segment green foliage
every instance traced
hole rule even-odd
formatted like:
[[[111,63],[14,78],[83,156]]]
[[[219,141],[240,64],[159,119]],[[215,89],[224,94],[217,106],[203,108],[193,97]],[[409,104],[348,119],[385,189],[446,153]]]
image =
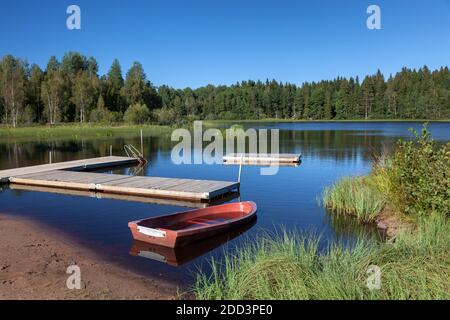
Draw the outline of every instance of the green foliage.
[[[127,73],[124,85],[121,90],[121,93],[125,99],[128,105],[144,104],[151,108],[151,109],[159,107],[161,103],[160,98],[157,93],[151,82],[146,79],[146,75],[143,68],[141,63],[137,62],[134,62],[133,65]]]
[[[14,60],[21,68],[16,68],[14,74],[19,81],[11,81],[19,90],[7,90],[8,81],[0,81],[0,118],[9,123],[13,123],[26,105],[30,105],[36,114],[35,121],[53,124],[60,122],[71,122],[84,119],[102,95],[106,106],[110,111],[125,113],[127,106],[138,103],[146,105],[162,123],[172,123],[171,118],[175,117],[179,123],[191,119],[220,119],[224,120],[259,119],[302,119],[306,120],[389,119],[450,119],[450,72],[447,67],[431,71],[425,66],[417,70],[404,69],[386,80],[379,70],[376,74],[366,76],[361,83],[358,78],[341,78],[298,85],[273,80],[259,81],[247,80],[228,86],[208,86],[197,88],[174,89],[166,85],[155,88],[148,79],[141,63],[135,62],[128,71],[124,81],[120,64],[116,58],[105,76],[98,77],[98,62],[92,57],[87,57],[77,52],[68,52],[62,58],[60,63],[53,55],[49,60],[44,72],[35,65],[29,66],[24,62],[9,55],[3,57],[1,61],[7,68],[0,75],[3,79],[12,79],[10,70]],[[14,92],[16,97],[7,97],[6,92]],[[15,107],[12,114],[10,105]]]
[[[121,114],[117,112],[113,112],[108,110],[109,109],[101,108],[96,108],[91,111],[90,114],[89,118],[89,122],[94,123],[98,123],[111,124],[120,122],[122,119]]]
[[[94,138],[115,136],[120,137],[138,137],[140,134],[140,130],[142,130],[146,136],[159,136],[165,134],[170,134],[170,128],[166,126],[152,125],[141,125],[137,126],[133,125],[116,125],[78,124],[66,124],[62,125],[33,126],[13,128],[9,126],[0,126],[0,139],[5,140],[36,141],[49,139],[53,140],[64,139]]]
[[[374,221],[387,203],[391,209],[403,214],[408,214],[414,217],[436,211],[450,215],[450,143],[439,146],[430,136],[425,124],[421,135],[413,131],[416,140],[402,141],[398,142],[396,150],[392,155],[383,157],[374,163],[373,171],[368,177],[350,178],[344,178],[331,187],[326,188],[324,194],[324,204],[329,208],[338,213],[344,213],[356,216],[360,221],[369,222]]]
[[[14,127],[18,124],[20,115],[23,110],[26,96],[27,75],[26,64],[23,60],[17,59],[10,55],[6,55],[0,62],[0,93],[5,111],[4,115],[6,122],[10,122]]]
[[[156,120],[158,124],[165,125],[171,125],[178,122],[177,116],[174,110],[164,107],[163,108],[155,110],[153,113]]]
[[[386,203],[385,198],[373,187],[369,181],[370,177],[358,177],[354,178],[345,178],[339,181],[332,186],[325,188],[323,197],[325,206],[339,214],[347,214],[355,216],[359,221],[367,223],[374,222],[377,217],[383,209]]]
[[[437,211],[450,215],[450,142],[439,147],[431,137],[425,124],[421,135],[414,131],[415,141],[399,141],[396,150],[391,159],[383,164],[376,165],[374,171],[374,175],[382,176],[386,182],[384,189],[390,201],[400,212],[417,215]]]
[[[92,79],[90,75],[87,71],[80,71],[75,77],[73,81],[72,90],[72,98],[71,100],[75,105],[77,109],[77,118],[82,124],[85,120],[86,115],[95,104],[97,102],[96,98],[97,82]]]
[[[19,122],[25,124],[29,125],[36,121],[36,113],[34,109],[29,105],[27,105],[24,110],[19,116]]]
[[[137,103],[138,104],[131,105],[127,110],[124,115],[124,120],[126,123],[139,124],[143,124],[149,121],[150,117],[150,112],[147,106],[146,105]]]
[[[119,62],[116,58],[112,64],[110,69],[107,74],[103,84],[105,95],[106,105],[110,106],[110,109],[114,111],[123,112],[125,111],[125,107],[124,98],[121,94],[121,90],[124,84],[124,80],[122,76],[122,72],[121,67]]]
[[[318,247],[319,239],[313,235],[302,236],[298,233],[285,233],[275,236],[262,236],[256,244],[248,244],[236,251],[227,250],[223,264],[215,259],[211,261],[212,275],[200,273],[197,278],[193,291],[197,299],[303,299],[331,299],[335,300],[386,299],[439,299],[448,300],[450,296],[450,262],[449,258],[450,238],[450,225],[447,219],[441,215],[433,215],[421,223],[419,230],[414,233],[404,231],[398,235],[395,243],[375,243],[360,239],[350,250],[340,243],[332,245],[320,252]],[[381,290],[369,290],[366,285],[368,275],[367,270],[370,265],[375,265],[381,268]]]

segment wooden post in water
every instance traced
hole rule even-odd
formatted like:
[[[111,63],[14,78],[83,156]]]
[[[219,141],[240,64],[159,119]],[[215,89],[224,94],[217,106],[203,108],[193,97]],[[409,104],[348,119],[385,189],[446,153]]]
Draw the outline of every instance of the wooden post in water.
[[[112,156],[112,145],[110,145],[110,156]]]
[[[142,159],[144,157],[143,150],[143,131],[141,128],[140,132],[141,142],[141,155]]]
[[[49,154],[49,163],[52,164],[52,152],[50,149]]]
[[[245,154],[241,153],[241,161],[239,165],[239,172],[238,179],[239,185],[238,190],[240,193],[241,189],[241,181],[242,165],[242,161],[244,157],[244,155]]]

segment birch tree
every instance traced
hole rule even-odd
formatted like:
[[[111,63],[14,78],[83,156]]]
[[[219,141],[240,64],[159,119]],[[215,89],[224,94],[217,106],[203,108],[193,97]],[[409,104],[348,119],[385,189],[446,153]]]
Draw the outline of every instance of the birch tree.
[[[22,111],[25,100],[26,76],[26,67],[24,62],[9,55],[6,55],[1,62],[1,93],[3,98],[5,111],[5,117],[7,124],[10,120],[14,128],[17,126],[20,113]]]
[[[45,112],[47,116],[49,124],[55,124],[60,117],[60,113],[61,105],[63,101],[65,94],[65,83],[63,75],[60,70],[49,70],[42,85],[41,93],[42,99],[45,105]]]
[[[72,91],[72,102],[77,106],[77,112],[79,116],[80,123],[84,123],[86,118],[86,111],[94,105],[96,101],[96,86],[94,81],[95,79],[90,77],[89,72],[85,71],[80,71],[76,77],[73,82]]]

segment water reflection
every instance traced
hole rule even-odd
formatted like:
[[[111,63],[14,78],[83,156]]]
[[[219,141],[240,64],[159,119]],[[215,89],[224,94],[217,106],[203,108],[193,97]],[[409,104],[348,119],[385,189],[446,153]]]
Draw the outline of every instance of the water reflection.
[[[323,245],[343,241],[351,244],[362,235],[377,238],[378,234],[372,226],[358,224],[354,219],[329,214],[317,201],[325,188],[343,176],[363,175],[371,171],[371,155],[390,150],[399,138],[409,136],[408,127],[420,129],[421,123],[295,123],[269,123],[257,124],[253,123],[249,126],[280,129],[280,152],[303,154],[301,167],[281,167],[275,176],[261,176],[260,167],[248,166],[242,172],[240,195],[243,201],[250,200],[258,204],[258,221],[255,227],[246,231],[245,237],[237,237],[230,241],[233,247],[238,247],[258,237],[261,230],[275,230],[281,226],[300,232],[312,231],[322,236]],[[133,199],[109,199],[103,194],[59,194],[34,190],[17,190],[13,186],[4,188],[0,193],[0,212],[20,215],[35,219],[82,240],[87,246],[100,253],[106,258],[123,263],[128,269],[152,276],[156,275],[168,280],[190,282],[192,273],[200,267],[202,271],[208,272],[210,258],[222,259],[223,247],[208,248],[199,258],[188,261],[189,252],[171,252],[172,258],[167,254],[158,254],[179,265],[183,260],[185,264],[175,269],[154,260],[140,259],[130,255],[130,235],[127,223],[131,221],[180,211],[177,206],[191,206],[187,203],[176,204],[157,201],[137,202]],[[49,151],[53,150],[53,161],[62,161],[101,156],[108,156],[111,144],[115,155],[123,155],[123,144],[140,145],[140,137],[136,137],[26,141],[0,140],[0,169],[45,163],[49,163]],[[134,174],[157,177],[236,181],[239,168],[235,166],[217,165],[174,165],[170,156],[172,146],[178,142],[170,142],[170,136],[163,135],[144,138],[144,153],[150,162],[137,173],[128,168],[113,169],[106,172],[130,175]],[[432,135],[440,141],[448,141],[450,136],[450,123],[431,123],[429,127]],[[201,250],[197,247],[191,251]]]
[[[332,159],[336,161],[352,161],[358,159],[364,161],[370,161],[374,154],[389,151],[398,139],[412,137],[407,128],[421,129],[422,122],[386,123],[280,123],[276,124],[260,123],[246,124],[246,127],[252,126],[258,129],[280,128],[280,153],[301,153],[304,157],[327,159]],[[0,169],[5,169],[22,166],[49,163],[50,159],[49,153],[51,150],[53,162],[65,161],[109,155],[111,146],[114,155],[124,155],[123,146],[129,144],[140,147],[140,138],[131,136],[126,138],[110,137],[98,139],[74,139],[64,140],[56,139],[33,141],[16,141],[6,140],[0,141]],[[150,163],[161,153],[169,154],[176,142],[171,141],[170,135],[164,134],[160,136],[149,136],[144,138],[144,154]],[[429,129],[433,137],[439,141],[448,141],[450,123],[442,122],[433,122],[429,124]],[[270,135],[267,144],[269,153],[271,144]],[[205,147],[209,142],[204,142]],[[224,152],[226,146],[224,141]]]
[[[355,218],[347,215],[342,215],[334,213],[328,209],[324,209],[326,213],[325,218],[326,222],[331,226],[337,238],[342,239],[353,239],[364,238],[370,240],[382,240],[385,236],[382,230],[378,229],[375,224],[364,224],[360,222]]]
[[[252,221],[241,227],[214,237],[190,244],[190,245],[178,248],[170,248],[134,240],[130,249],[130,255],[141,257],[165,263],[169,265],[179,267],[211,251],[240,236],[253,227],[256,223],[257,218],[255,217]]]

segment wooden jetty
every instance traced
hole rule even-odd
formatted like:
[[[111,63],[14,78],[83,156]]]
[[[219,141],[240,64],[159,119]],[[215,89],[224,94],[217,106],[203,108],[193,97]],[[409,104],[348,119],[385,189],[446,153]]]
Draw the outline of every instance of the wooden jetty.
[[[15,176],[27,174],[33,174],[55,170],[71,170],[75,171],[86,170],[95,170],[113,167],[134,165],[139,163],[139,160],[135,158],[112,156],[105,157],[102,157],[77,160],[32,166],[17,168],[2,170],[0,170],[0,183],[8,183],[10,178]]]
[[[105,157],[64,162],[4,170],[0,171],[0,182],[18,185],[90,192],[128,196],[131,200],[133,196],[172,199],[182,201],[207,201],[225,197],[229,194],[239,189],[239,182],[187,179],[121,175],[103,173],[85,172],[89,170],[137,164],[139,159],[124,157]]]
[[[273,164],[286,165],[294,165],[298,164],[301,160],[301,154],[258,154],[252,153],[242,154],[232,153],[224,156],[222,161],[226,164],[241,164],[241,158],[243,164],[269,165]]]
[[[51,187],[46,187],[27,185],[15,184],[11,184],[10,187],[13,190],[39,192],[54,193],[54,194],[74,196],[95,198],[100,200],[103,199],[116,200],[132,202],[137,202],[162,205],[177,206],[193,208],[205,208],[210,206],[219,205],[231,200],[238,198],[239,193],[233,192],[228,193],[220,197],[206,202],[204,201],[194,201],[152,197],[121,194],[108,193],[92,191],[68,189]]]
[[[9,178],[10,183],[23,185],[51,187],[75,190],[93,191],[98,192],[128,195],[156,197],[199,201],[213,199],[239,188],[239,182],[232,182],[205,180],[183,179],[140,176],[135,176],[73,171],[59,170],[15,176]]]

